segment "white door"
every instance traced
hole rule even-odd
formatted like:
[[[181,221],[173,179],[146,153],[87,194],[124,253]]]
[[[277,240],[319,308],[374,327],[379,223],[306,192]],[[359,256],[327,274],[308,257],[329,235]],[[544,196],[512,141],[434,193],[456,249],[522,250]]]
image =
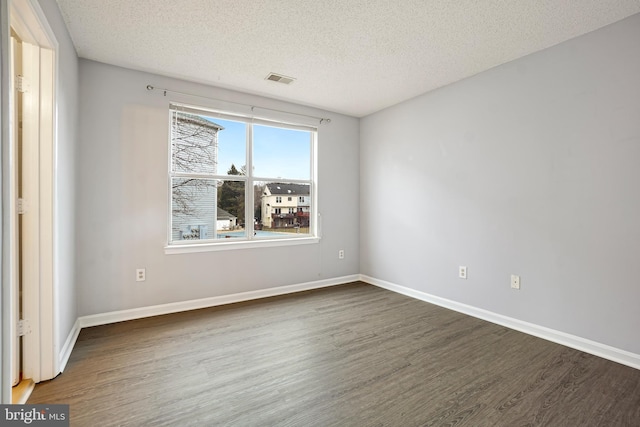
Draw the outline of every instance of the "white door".
[[[10,230],[11,254],[12,265],[11,274],[12,299],[11,304],[12,357],[11,367],[12,373],[12,385],[14,386],[21,380],[21,357],[20,338],[17,332],[20,315],[20,247],[18,202],[19,194],[19,179],[18,181],[20,163],[18,154],[21,136],[20,132],[21,108],[19,108],[21,94],[18,90],[18,77],[21,73],[21,56],[20,43],[15,37],[11,37],[11,59],[10,64],[12,104],[10,121],[11,135],[11,145],[10,154],[12,167],[11,176],[12,195],[11,200],[11,221],[13,225]]]
[[[39,184],[40,110],[40,47],[23,41],[21,45],[22,57],[22,87],[21,96],[22,100],[21,143],[17,152],[19,164],[18,179],[22,208],[20,216],[19,246],[20,272],[21,313],[23,321],[26,325],[22,339],[22,369],[24,378],[37,378],[37,372],[27,358],[34,355],[38,355],[40,351],[36,336],[30,332],[30,325],[37,325],[39,321],[38,312],[34,313],[32,308],[37,301],[37,290],[40,286],[40,263],[38,250],[40,234],[39,225],[40,207]]]
[[[11,241],[12,259],[12,318],[13,322],[12,385],[18,384],[22,376],[33,379],[34,372],[23,372],[23,370],[34,371],[23,358],[39,351],[38,345],[34,345],[34,337],[30,333],[30,323],[39,320],[37,314],[32,313],[34,290],[40,287],[40,276],[39,243],[40,238],[39,177],[40,127],[40,48],[12,36],[12,82],[13,106],[12,111],[12,172],[12,213]],[[21,329],[23,337],[18,333],[18,321],[25,319]]]

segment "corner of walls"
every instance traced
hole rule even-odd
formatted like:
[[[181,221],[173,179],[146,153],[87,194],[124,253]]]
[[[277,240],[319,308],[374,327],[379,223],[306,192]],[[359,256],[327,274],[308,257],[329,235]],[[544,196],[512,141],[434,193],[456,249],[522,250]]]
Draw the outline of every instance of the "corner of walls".
[[[516,320],[524,329],[560,331],[552,335],[568,334],[577,346],[619,349],[621,359],[628,352],[632,364],[640,350],[636,327],[640,324],[640,288],[634,280],[640,273],[637,255],[640,251],[640,199],[636,183],[640,181],[640,121],[636,120],[640,111],[640,58],[637,54],[640,37],[640,13],[593,32],[495,68],[361,119],[361,274],[461,305]],[[521,290],[510,289],[510,274],[521,276]],[[460,264],[468,267],[467,281],[457,278]]]
[[[339,285],[359,280],[358,274],[351,275],[292,285],[282,286],[259,290],[205,298],[137,308],[133,309],[108,312],[79,317],[76,321],[65,342],[59,354],[59,362],[60,372],[64,371],[82,329],[84,328],[149,317],[205,308],[289,294]]]
[[[640,370],[640,355],[577,336],[516,319],[455,301],[433,295],[386,281],[360,274],[360,280],[369,284],[436,305],[518,331],[581,351],[613,361]]]
[[[59,372],[63,372],[65,369],[71,355],[73,349],[81,331],[81,321],[78,317],[73,325],[62,347],[58,356],[58,362]]]

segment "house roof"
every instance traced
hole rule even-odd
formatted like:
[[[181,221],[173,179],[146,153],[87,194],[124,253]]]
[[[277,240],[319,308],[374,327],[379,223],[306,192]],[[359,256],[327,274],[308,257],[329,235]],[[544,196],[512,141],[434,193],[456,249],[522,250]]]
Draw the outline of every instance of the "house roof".
[[[309,185],[303,184],[279,183],[269,183],[271,184],[266,184],[266,186],[272,195],[309,195]]]
[[[177,116],[177,120],[184,123],[188,123],[195,124],[213,129],[219,131],[224,129],[224,127],[212,121],[196,115],[183,112],[178,112]]]
[[[222,209],[218,208],[217,211],[217,220],[226,220],[233,219],[237,218],[237,217]]]

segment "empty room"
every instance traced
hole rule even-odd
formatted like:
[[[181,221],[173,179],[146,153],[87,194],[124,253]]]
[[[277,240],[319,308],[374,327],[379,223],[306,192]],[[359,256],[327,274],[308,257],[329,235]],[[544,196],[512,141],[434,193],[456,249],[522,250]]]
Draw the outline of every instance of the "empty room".
[[[162,426],[640,426],[640,4],[637,0],[497,1],[373,0],[362,2],[171,0],[9,0],[1,2],[2,255],[0,425]]]

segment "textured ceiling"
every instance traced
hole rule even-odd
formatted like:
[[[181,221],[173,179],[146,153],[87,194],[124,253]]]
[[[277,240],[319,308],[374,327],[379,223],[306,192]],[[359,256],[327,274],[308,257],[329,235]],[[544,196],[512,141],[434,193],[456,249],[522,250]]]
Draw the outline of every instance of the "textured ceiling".
[[[360,117],[426,92],[615,22],[640,11],[640,0],[288,0],[57,0],[79,56],[102,62],[295,102]],[[297,79],[288,85],[265,80],[270,71]]]

